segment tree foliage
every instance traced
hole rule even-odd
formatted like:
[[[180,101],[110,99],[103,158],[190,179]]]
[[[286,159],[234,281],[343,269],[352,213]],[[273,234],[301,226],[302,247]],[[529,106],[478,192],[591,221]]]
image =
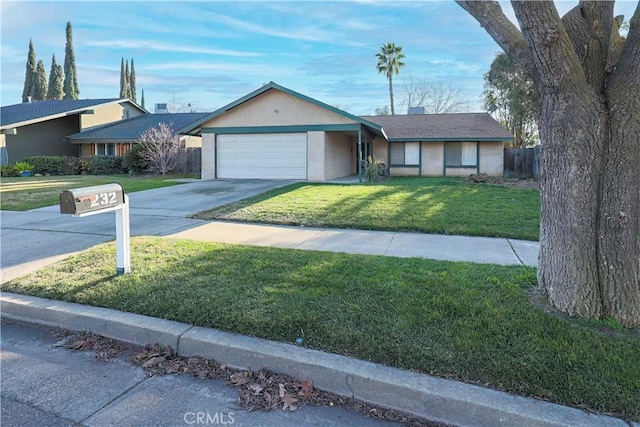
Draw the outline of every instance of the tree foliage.
[[[164,175],[169,172],[182,165],[186,161],[187,151],[184,142],[180,140],[180,137],[173,132],[171,124],[162,122],[155,127],[150,128],[141,135],[138,142],[143,148],[137,153],[140,158],[144,160],[149,170],[153,173],[157,173]]]
[[[80,91],[78,83],[73,42],[72,27],[71,22],[67,22],[66,31],[66,40],[64,66],[64,81],[63,85],[64,95],[64,99],[78,99]]]
[[[131,62],[131,67],[129,77],[129,97],[133,102],[137,102],[136,79],[134,64],[134,61],[132,57]]]
[[[38,60],[36,70],[36,74],[34,84],[32,87],[32,93],[31,91],[32,100],[45,100],[47,95],[48,90],[47,85],[48,87],[47,80],[46,71],[42,60]]]
[[[46,99],[51,100],[58,100],[62,99],[64,94],[63,87],[63,71],[61,66],[56,63],[55,53],[52,57],[52,61],[49,76],[48,89]]]
[[[498,120],[508,128],[515,138],[513,143],[514,147],[522,148],[535,144],[538,138],[537,125],[537,96],[535,87],[532,80],[513,59],[504,53],[499,53],[494,59],[489,70],[485,75],[484,107],[489,110],[494,106]]]
[[[32,39],[29,43],[28,55],[26,65],[25,79],[24,84],[22,96],[22,102],[28,102],[32,92],[36,76],[36,68],[37,64],[35,51],[33,46]]]
[[[141,104],[140,104],[143,109],[147,108],[145,106],[145,104],[144,89],[142,89],[141,98]]]
[[[136,80],[134,64],[134,60],[131,58],[131,69],[129,69],[129,61],[122,58],[121,60],[120,87],[119,98],[127,98],[133,101],[133,102],[137,102],[136,87]]]
[[[123,56],[121,59],[120,86],[119,98],[127,98],[129,97],[128,88],[128,78],[126,73],[125,72],[125,62]]]
[[[403,79],[404,98],[401,105],[403,109],[407,109],[411,107],[424,107],[426,114],[437,114],[456,113],[468,111],[469,107],[469,98],[464,92],[463,88],[441,81],[435,81],[425,78],[419,78],[412,76],[408,76]]]
[[[400,70],[404,65],[403,59],[405,58],[401,46],[397,46],[393,43],[389,42],[380,47],[380,52],[375,55],[378,58],[377,67],[378,72],[383,74],[387,77],[389,84],[390,106],[392,115],[395,115],[393,96],[393,86],[392,82],[394,74],[398,75]]]
[[[640,166],[640,57],[640,1],[636,6],[626,39],[619,32],[625,18],[613,14],[614,2],[582,1],[561,18],[552,1],[512,1],[519,29],[504,14],[496,1],[455,0],[477,20],[502,48],[532,79],[539,101],[539,129],[541,145],[541,221],[538,281],[542,292],[553,306],[568,315],[597,318],[610,317],[628,327],[640,327]]]

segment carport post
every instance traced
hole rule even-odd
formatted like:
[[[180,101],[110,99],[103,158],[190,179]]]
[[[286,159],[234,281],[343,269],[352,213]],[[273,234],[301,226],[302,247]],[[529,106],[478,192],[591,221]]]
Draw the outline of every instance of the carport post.
[[[130,229],[129,206],[129,196],[124,193],[124,202],[120,209],[115,210],[116,218],[116,274],[119,275],[131,273],[130,249]]]
[[[358,130],[358,148],[357,159],[359,182],[362,182],[362,131],[360,127]]]

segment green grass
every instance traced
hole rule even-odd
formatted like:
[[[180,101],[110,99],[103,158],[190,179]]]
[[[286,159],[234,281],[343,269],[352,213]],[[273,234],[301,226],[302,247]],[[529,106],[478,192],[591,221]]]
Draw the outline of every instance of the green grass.
[[[97,176],[89,175],[73,175],[71,176],[53,176],[9,178],[2,178],[0,184],[0,193],[1,209],[6,210],[23,211],[53,205],[59,203],[59,190],[98,185],[116,182],[122,184],[126,193],[180,184],[177,182],[165,181],[176,176],[142,176],[114,175]]]
[[[215,209],[199,213],[197,218],[309,226],[398,231],[513,238],[529,240],[537,240],[539,236],[539,191],[516,189],[484,184],[468,184],[459,179],[445,178],[393,178],[383,183],[362,185],[349,185],[298,183]]]
[[[604,321],[593,325],[549,314],[530,301],[537,276],[534,268],[488,265],[227,245],[146,237],[132,238],[132,274],[115,276],[115,246],[113,242],[98,246],[45,269],[2,285],[2,290],[122,310],[291,343],[302,334],[306,346],[393,366],[488,386],[504,391],[640,420],[640,340],[635,332],[611,330]]]

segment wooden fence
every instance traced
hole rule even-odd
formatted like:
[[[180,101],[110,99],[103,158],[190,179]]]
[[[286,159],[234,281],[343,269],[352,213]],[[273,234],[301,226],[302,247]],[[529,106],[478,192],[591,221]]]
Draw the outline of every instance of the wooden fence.
[[[191,147],[187,149],[187,155],[185,163],[184,163],[182,172],[185,174],[201,174],[201,161],[202,157],[201,148],[197,147]]]
[[[531,179],[539,179],[539,166],[540,144],[533,148],[504,148],[504,171],[503,176],[506,178]]]

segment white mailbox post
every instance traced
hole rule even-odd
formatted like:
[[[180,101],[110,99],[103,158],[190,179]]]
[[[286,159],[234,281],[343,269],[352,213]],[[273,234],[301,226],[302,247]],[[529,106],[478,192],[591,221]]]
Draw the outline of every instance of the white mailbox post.
[[[117,183],[60,191],[60,213],[65,214],[71,214],[75,217],[84,217],[108,212],[115,211],[116,227],[116,275],[131,273],[130,247],[129,199],[121,185]]]

